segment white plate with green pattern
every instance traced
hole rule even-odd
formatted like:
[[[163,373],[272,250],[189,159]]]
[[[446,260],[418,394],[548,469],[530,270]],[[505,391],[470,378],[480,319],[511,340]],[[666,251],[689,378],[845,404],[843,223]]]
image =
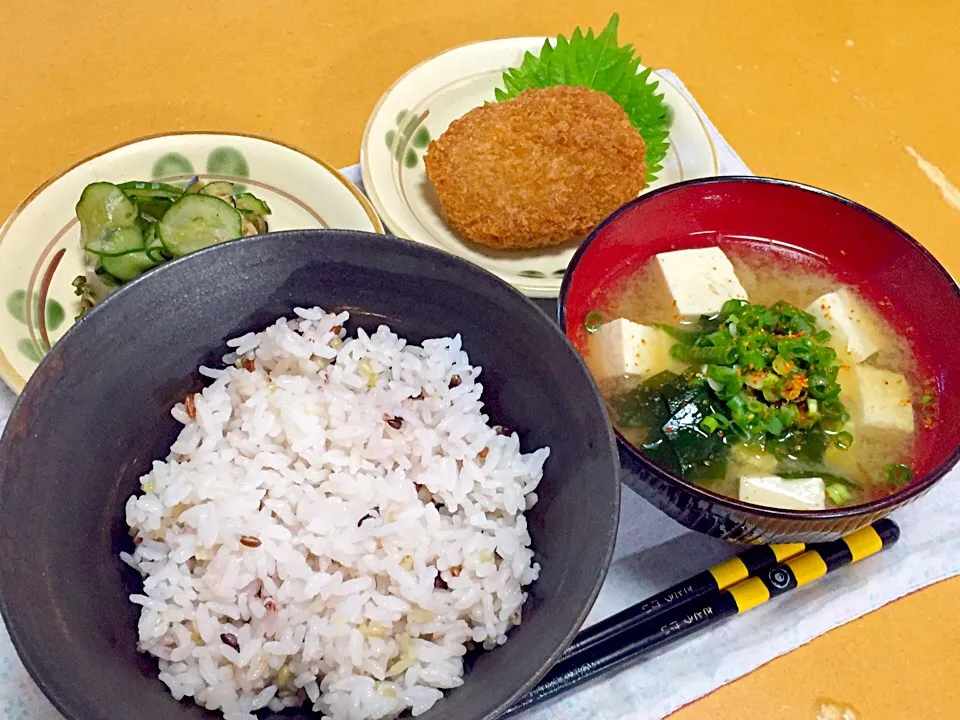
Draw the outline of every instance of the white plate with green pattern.
[[[268,203],[272,211],[267,220],[270,231],[312,228],[335,228],[385,232],[377,214],[362,193],[333,167],[294,148],[257,136],[198,132],[167,134],[133,141],[90,157],[43,184],[24,201],[0,228],[0,284],[4,289],[4,304],[0,314],[0,377],[18,394],[48,348],[70,327],[80,307],[71,282],[85,269],[75,206],[85,185],[99,181],[118,183],[138,180],[183,183],[196,175],[205,180],[225,180],[244,186]],[[46,308],[42,319],[39,313],[41,302]]]
[[[451,252],[491,271],[531,297],[557,297],[567,265],[579,245],[579,240],[552,248],[524,251],[499,251],[465,241],[446,224],[424,169],[422,157],[431,139],[440,136],[452,122],[470,110],[494,99],[494,89],[502,86],[502,73],[520,64],[526,51],[538,55],[546,38],[530,37],[487,41],[454,48],[419,64],[398,79],[379,100],[366,126],[361,149],[361,166],[365,191],[391,233]],[[657,80],[671,113],[670,148],[658,177],[643,192],[676,182],[719,174],[718,158],[709,133],[701,117],[681,92],[654,71],[650,80]]]

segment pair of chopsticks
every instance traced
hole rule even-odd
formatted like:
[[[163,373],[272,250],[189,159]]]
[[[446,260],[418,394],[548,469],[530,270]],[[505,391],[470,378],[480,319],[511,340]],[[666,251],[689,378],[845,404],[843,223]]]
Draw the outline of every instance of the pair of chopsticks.
[[[837,569],[868,557],[894,544],[901,533],[895,522],[885,518],[836,541],[811,544],[781,544],[758,546],[628,608],[581,632],[544,679],[500,717],[506,718],[629,663],[645,653],[710,626],[728,617],[745,612],[793,589],[807,584]]]

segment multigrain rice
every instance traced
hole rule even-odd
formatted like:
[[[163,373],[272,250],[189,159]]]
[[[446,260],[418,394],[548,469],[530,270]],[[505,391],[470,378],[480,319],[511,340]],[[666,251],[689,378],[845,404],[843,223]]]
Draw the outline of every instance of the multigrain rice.
[[[463,656],[472,647],[491,649],[506,641],[509,628],[519,623],[526,587],[538,577],[524,514],[534,503],[548,448],[523,455],[518,436],[491,425],[482,411],[480,369],[471,366],[458,336],[409,345],[386,327],[349,338],[343,328],[349,314],[297,308],[295,317],[231,341],[226,370],[200,369],[212,384],[171,410],[183,427],[167,458],[141,478],[142,493],[127,500],[126,515],[136,549],[120,556],[144,576],[144,591],[129,598],[141,606],[139,648],[159,659],[160,677],[177,699],[188,697],[231,720],[251,720],[258,709],[306,705],[334,720],[363,720],[426,712],[447,690],[463,683]]]

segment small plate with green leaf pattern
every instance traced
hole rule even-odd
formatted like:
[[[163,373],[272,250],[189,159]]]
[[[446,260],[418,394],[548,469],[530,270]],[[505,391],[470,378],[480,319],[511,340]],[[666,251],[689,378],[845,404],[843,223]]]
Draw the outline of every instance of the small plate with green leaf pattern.
[[[156,136],[133,141],[87,158],[39,187],[17,208],[0,229],[0,286],[4,287],[0,317],[0,377],[18,394],[46,351],[72,325],[80,307],[72,281],[85,270],[75,207],[85,186],[94,182],[151,181],[183,185],[196,176],[207,181],[225,180],[233,183],[235,192],[250,191],[270,205],[269,231],[310,228],[343,228],[383,233],[383,227],[373,208],[359,190],[331,166],[296,149],[264,138],[249,135],[190,132]],[[105,338],[103,342],[122,342],[123,338]]]
[[[444,249],[488,269],[531,297],[557,297],[566,268],[579,244],[579,240],[546,249],[505,251],[472,244],[459,236],[446,224],[424,168],[423,157],[432,139],[440,136],[452,122],[477,106],[509,96],[502,91],[505,71],[517,68],[511,80],[523,81],[531,63],[544,53],[545,37],[524,37],[475,43],[449,50],[414,67],[396,81],[379,100],[367,124],[361,147],[361,166],[365,191],[390,231],[399,236]],[[634,67],[642,82],[648,83],[650,100],[662,106],[661,130],[668,129],[669,135],[658,133],[652,168],[657,174],[644,191],[688,179],[719,174],[717,156],[709,132],[695,109],[675,87],[633,58]],[[616,42],[616,15],[601,35],[574,33],[573,42]],[[552,50],[556,49],[559,41],[551,38]],[[561,37],[559,44],[571,44]]]

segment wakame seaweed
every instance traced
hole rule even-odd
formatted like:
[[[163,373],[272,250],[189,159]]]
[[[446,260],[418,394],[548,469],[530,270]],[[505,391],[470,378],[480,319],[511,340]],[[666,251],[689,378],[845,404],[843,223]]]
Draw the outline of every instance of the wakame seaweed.
[[[664,386],[675,381],[679,376],[669,371],[665,371],[650,378],[646,382],[627,392],[617,396],[612,401],[613,409],[621,426],[637,428],[659,428],[669,419],[669,413],[662,398],[661,391]]]
[[[660,466],[689,478],[703,481],[721,478],[725,474],[729,451],[723,432],[710,433],[702,428],[704,419],[722,412],[722,406],[707,386],[689,385],[696,377],[691,373],[680,375],[664,372],[614,399],[613,408],[621,426],[646,428],[648,432],[647,440],[641,448],[648,457]]]

